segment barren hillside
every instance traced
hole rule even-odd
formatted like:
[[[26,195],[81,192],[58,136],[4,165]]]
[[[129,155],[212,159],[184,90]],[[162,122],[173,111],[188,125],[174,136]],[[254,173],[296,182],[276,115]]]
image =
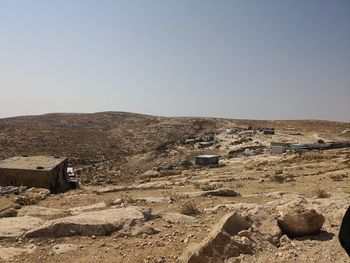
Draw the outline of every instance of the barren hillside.
[[[119,159],[125,156],[148,151],[153,149],[164,142],[178,140],[189,134],[199,132],[205,129],[215,129],[220,122],[210,119],[170,118],[157,117],[137,114],[117,112],[103,112],[105,113],[83,114],[49,114],[38,116],[29,116],[0,119],[0,156],[2,157],[23,154],[29,155],[34,154],[43,154],[67,156],[73,159],[82,159],[82,163],[97,162],[112,159]]]
[[[37,116],[28,116],[0,119],[0,157],[19,155],[43,154],[65,156],[78,160],[83,158],[82,162],[98,162],[151,151],[163,143],[170,142],[186,138],[190,134],[202,134],[206,132],[216,132],[229,127],[275,127],[281,129],[288,127],[293,127],[302,132],[312,132],[324,133],[327,137],[330,131],[335,134],[350,128],[350,124],[346,123],[319,121],[269,121],[235,120],[211,118],[170,118],[120,112],[103,112],[90,114],[49,114]]]

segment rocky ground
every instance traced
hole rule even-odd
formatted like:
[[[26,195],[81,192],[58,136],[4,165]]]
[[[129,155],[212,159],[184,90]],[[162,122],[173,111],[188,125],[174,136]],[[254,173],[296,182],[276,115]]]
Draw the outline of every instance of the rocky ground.
[[[339,244],[337,237],[342,216],[350,203],[350,148],[311,152],[301,155],[290,153],[272,155],[269,151],[270,142],[275,141],[312,143],[318,140],[347,140],[349,124],[313,122],[308,125],[296,122],[266,123],[222,120],[221,122],[209,121],[210,129],[218,129],[215,143],[206,149],[199,148],[195,145],[179,142],[161,144],[172,140],[164,139],[153,143],[154,147],[123,155],[124,161],[96,160],[108,153],[102,150],[98,156],[92,154],[93,164],[75,163],[75,168],[80,172],[81,188],[53,196],[46,189],[28,189],[20,193],[0,196],[0,259],[6,262],[168,262],[350,262],[348,257]],[[275,135],[264,135],[258,132],[248,136],[243,130],[235,134],[228,134],[223,131],[235,123],[238,127],[252,126],[273,126],[277,128]],[[220,167],[200,167],[193,164],[193,157],[200,153],[214,153],[220,155]],[[11,138],[5,129],[15,129],[19,134],[25,125],[18,120],[12,126],[2,121],[2,144],[7,144]],[[182,134],[207,131],[204,121],[198,129],[184,128]],[[28,142],[23,138],[11,151],[16,152],[22,143],[33,151],[32,141]],[[292,127],[302,135],[291,135],[286,131]],[[76,154],[76,158],[84,159],[89,153]],[[193,124],[194,120],[187,120],[189,127]],[[48,151],[51,145],[40,151]],[[92,125],[93,129],[101,129]]]

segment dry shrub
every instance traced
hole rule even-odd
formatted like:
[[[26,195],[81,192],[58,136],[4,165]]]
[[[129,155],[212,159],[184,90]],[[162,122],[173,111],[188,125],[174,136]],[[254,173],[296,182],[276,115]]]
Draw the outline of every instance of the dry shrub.
[[[329,177],[334,181],[343,181],[343,179],[347,176],[344,174],[334,174]]]
[[[339,154],[332,152],[321,152],[311,151],[299,156],[295,156],[293,159],[293,161],[299,161],[303,160],[308,161],[314,161],[326,159],[332,159],[339,158]]]
[[[194,182],[193,185],[196,189],[200,189],[203,184],[203,183],[198,182]]]
[[[190,160],[185,160],[180,164],[182,165],[186,168],[192,167],[193,165],[192,161]]]
[[[191,216],[200,214],[200,210],[198,209],[197,204],[193,201],[187,201],[181,205],[180,208],[180,213],[182,214]]]
[[[323,189],[317,189],[314,191],[314,195],[318,198],[328,198],[330,195]]]
[[[272,181],[279,183],[283,183],[285,181],[285,177],[284,176],[279,174],[275,174],[272,178]]]
[[[162,192],[161,190],[161,194],[164,198],[168,198],[173,202],[177,201],[181,199],[181,196],[179,194],[163,190]]]
[[[235,185],[235,188],[240,188],[244,187],[244,184],[239,182]]]

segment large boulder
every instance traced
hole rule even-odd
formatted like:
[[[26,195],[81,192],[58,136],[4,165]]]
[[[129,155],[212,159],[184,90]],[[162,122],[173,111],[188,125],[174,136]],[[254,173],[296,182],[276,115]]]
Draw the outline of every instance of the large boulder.
[[[290,237],[297,237],[317,234],[321,229],[325,220],[324,216],[313,209],[298,209],[296,210],[291,210],[280,215],[277,219],[279,225],[282,231]]]
[[[0,239],[5,238],[12,238],[20,236],[26,232],[31,229],[39,226],[43,224],[45,222],[41,219],[36,217],[26,216],[22,216],[24,217],[13,217],[1,218],[0,221]]]
[[[189,246],[188,248],[180,258],[181,262],[192,263],[203,263],[222,262],[232,257],[236,257],[242,254],[252,254],[252,247],[246,242],[247,238],[238,236],[238,233],[243,230],[247,230],[251,225],[242,217],[238,213],[234,212],[223,217],[217,225],[213,228],[208,237],[199,244]]]
[[[220,210],[225,210],[234,211],[241,214],[244,218],[254,226],[259,229],[260,232],[267,237],[269,236],[272,238],[281,236],[281,231],[274,216],[268,209],[261,205],[253,203],[238,203],[234,204],[224,204],[218,205],[212,208],[206,209],[205,211],[216,213]]]
[[[142,232],[151,233],[155,233],[158,231],[152,231],[152,227],[143,227],[146,221],[150,220],[153,215],[151,209],[131,206],[132,207],[113,209],[108,209],[99,211],[87,212],[72,216],[48,221],[40,227],[28,231],[25,235],[27,237],[64,237],[77,235],[84,236],[106,236],[119,231],[124,233],[124,235],[136,235],[144,233]]]

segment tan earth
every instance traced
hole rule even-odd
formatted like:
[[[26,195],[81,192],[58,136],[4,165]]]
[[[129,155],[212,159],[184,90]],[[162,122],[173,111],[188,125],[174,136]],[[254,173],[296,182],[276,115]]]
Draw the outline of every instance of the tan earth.
[[[56,114],[0,119],[0,158],[23,154],[36,155],[44,154],[68,156],[82,183],[81,188],[56,195],[34,197],[34,201],[17,205],[24,200],[13,194],[0,196],[0,219],[0,259],[5,262],[158,262],[350,262],[337,237],[342,217],[350,203],[350,148],[308,152],[302,155],[291,153],[272,155],[269,149],[271,142],[314,143],[321,139],[325,141],[349,141],[350,123],[315,121],[257,121],[197,118],[166,118],[124,113],[109,113],[91,114]],[[215,143],[207,148],[198,148],[196,144],[184,144],[190,133],[200,136],[209,131],[217,132]],[[194,166],[194,157],[199,154],[220,154],[220,166],[211,168]],[[253,128],[266,127],[276,127],[276,135],[265,135],[259,132],[249,135],[243,130],[249,126]],[[226,128],[238,128],[238,134],[226,134]],[[23,194],[23,198],[32,198],[33,191]]]

